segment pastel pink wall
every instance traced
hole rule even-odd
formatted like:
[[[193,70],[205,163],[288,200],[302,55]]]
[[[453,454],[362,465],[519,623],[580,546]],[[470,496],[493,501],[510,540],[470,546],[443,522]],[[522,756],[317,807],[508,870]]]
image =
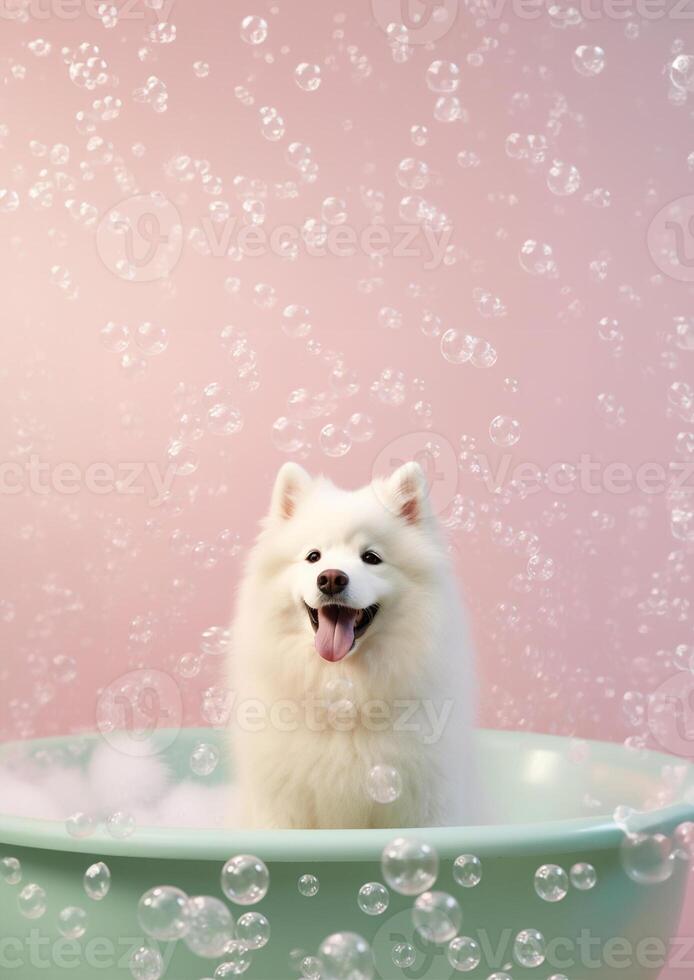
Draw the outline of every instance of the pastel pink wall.
[[[175,3],[170,11],[140,4],[100,18],[93,6],[14,0],[0,11],[0,257],[3,327],[0,339],[1,443],[4,480],[0,588],[0,734],[25,736],[94,727],[98,689],[134,668],[151,667],[176,675],[188,723],[201,722],[201,692],[221,680],[218,658],[204,657],[197,677],[174,674],[181,656],[199,652],[202,630],[227,623],[243,556],[229,541],[250,544],[279,463],[293,457],[351,487],[431,442],[439,448],[434,500],[446,520],[474,626],[482,685],[482,723],[655,745],[645,700],[684,676],[681,644],[692,644],[691,580],[692,492],[675,494],[673,464],[692,460],[692,214],[691,64],[679,60],[691,25],[664,11],[654,19],[621,7],[446,4],[455,21],[433,43],[416,27],[408,45],[384,29],[398,3]],[[263,231],[340,219],[356,234],[379,221],[395,248],[383,256],[314,253],[300,236],[293,254],[236,255],[240,227],[264,213]],[[98,492],[82,477],[76,494],[59,492],[58,464],[106,464],[147,463],[165,475],[175,441],[182,443],[170,492],[159,507],[150,503],[151,480],[137,478],[146,493]],[[322,416],[303,420],[302,447],[288,454],[289,435],[272,429],[277,419],[302,417],[295,390],[307,388]],[[343,429],[356,412],[370,416],[374,436],[336,457],[331,426]],[[483,339],[473,360],[455,364],[442,355],[441,335],[451,329]],[[438,58],[460,66],[457,105],[427,82],[427,67]],[[550,245],[557,273],[532,274],[518,257],[528,239]],[[527,494],[514,478],[521,463],[533,463],[562,484]],[[581,44],[605,49],[605,69],[587,76],[575,51]],[[240,36],[246,15],[267,19],[267,39],[253,46]],[[388,367],[403,374],[389,405],[371,388]],[[304,61],[321,67],[321,83],[313,92],[299,86],[293,70]],[[501,424],[518,441],[505,448],[489,437],[497,415],[516,421]],[[589,487],[574,470],[586,453],[598,465]],[[610,485],[612,462],[627,466],[628,492]],[[496,491],[481,478],[478,453],[500,474]],[[431,235],[444,228],[447,252],[432,262]],[[243,423],[239,432],[219,435],[219,413]],[[401,255],[403,226],[413,229],[409,255]],[[658,463],[658,470],[644,493],[645,463]],[[292,303],[311,311],[292,318],[282,314]],[[31,457],[45,467],[29,486]],[[121,234],[113,210],[133,224]],[[687,752],[681,741],[657,747]]]

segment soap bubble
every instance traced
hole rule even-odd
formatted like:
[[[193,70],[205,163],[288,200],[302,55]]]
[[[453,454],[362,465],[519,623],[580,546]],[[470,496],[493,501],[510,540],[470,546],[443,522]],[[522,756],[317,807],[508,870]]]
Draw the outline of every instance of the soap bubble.
[[[12,857],[5,857],[0,860],[0,880],[4,881],[6,884],[14,886],[20,883],[22,879],[22,868],[19,859]]]
[[[318,951],[318,957],[322,964],[321,980],[372,980],[374,973],[373,955],[369,945],[360,935],[350,932],[344,932],[331,935],[322,942]]]
[[[557,276],[557,267],[553,257],[553,251],[551,246],[545,243],[540,243],[533,239],[527,239],[521,247],[519,258],[520,264],[523,269],[532,275],[553,278]]]
[[[453,62],[441,60],[435,60],[429,65],[425,76],[427,85],[431,91],[438,93],[451,93],[457,90],[460,83],[460,70],[458,65]]]
[[[283,309],[282,318],[282,330],[289,337],[296,339],[305,337],[311,332],[312,326],[310,318],[310,310],[305,306],[294,304],[290,304]]]
[[[314,897],[319,892],[319,879],[315,876],[311,874],[304,874],[298,878],[298,890],[301,895],[305,897]]]
[[[74,906],[70,906],[61,910],[58,915],[58,930],[63,937],[69,939],[76,939],[80,938],[85,934],[87,926],[87,915],[84,909]]]
[[[262,860],[252,855],[238,855],[229,860],[224,866],[221,876],[222,892],[233,902],[240,905],[252,905],[261,901],[268,892],[270,880],[269,871]]]
[[[251,957],[248,949],[243,942],[232,940],[228,944],[224,954],[226,958],[225,962],[219,965],[215,971],[214,976],[215,980],[223,980],[228,977],[241,975],[247,971],[251,964]]]
[[[457,96],[449,95],[442,95],[437,99],[434,109],[434,117],[440,122],[447,123],[451,123],[465,118],[466,114]]]
[[[574,193],[579,189],[581,182],[580,174],[577,168],[573,165],[558,160],[554,160],[547,174],[547,186],[552,193],[558,196],[568,196]]]
[[[546,956],[546,944],[544,936],[537,929],[525,929],[518,933],[514,941],[513,954],[518,964],[525,967],[534,968],[544,964]]]
[[[424,146],[428,141],[429,135],[428,128],[424,125],[416,124],[410,127],[410,136],[413,143],[418,146]]]
[[[294,74],[295,80],[298,86],[305,91],[310,92],[316,91],[319,87],[321,83],[321,69],[317,64],[313,64],[302,62],[295,67]]]
[[[482,878],[482,865],[479,857],[471,854],[464,854],[457,857],[454,862],[453,869],[453,877],[457,884],[463,887],[468,888],[476,887],[480,882]]]
[[[65,827],[68,834],[75,839],[83,839],[92,835],[96,829],[96,821],[92,815],[80,811],[71,815],[66,821]]]
[[[209,776],[214,772],[219,762],[220,756],[219,750],[214,744],[200,742],[196,745],[191,753],[190,762],[191,769],[197,776]]]
[[[354,442],[365,442],[371,439],[375,433],[375,427],[373,419],[368,415],[362,412],[352,413],[345,426],[345,431],[349,437]]]
[[[387,844],[383,851],[381,861],[382,872],[386,882],[392,889],[400,894],[411,896],[418,895],[430,889],[438,877],[439,862],[437,853],[430,845],[418,839],[398,837]]]
[[[137,915],[139,923],[145,934],[155,939],[165,941],[180,939],[186,935],[190,927],[191,916],[188,897],[181,889],[171,886],[156,886],[142,895],[139,902]]]
[[[536,894],[544,901],[551,903],[559,902],[566,897],[569,887],[569,878],[565,870],[558,865],[548,864],[540,866],[534,875],[534,886]]]
[[[333,423],[329,423],[321,429],[319,436],[319,444],[322,452],[327,456],[337,458],[345,455],[351,449],[351,440],[345,429]]]
[[[261,133],[268,141],[275,142],[279,140],[284,136],[285,130],[285,125],[284,120],[275,108],[266,106],[260,108],[260,127]]]
[[[128,347],[130,340],[130,333],[127,325],[109,321],[101,328],[100,333],[101,341],[106,350],[113,353],[122,353]]]
[[[217,958],[223,955],[227,945],[234,935],[234,923],[232,915],[226,905],[217,898],[208,896],[196,896],[188,901],[188,929],[183,938],[186,945],[195,955],[205,958]]]
[[[670,66],[670,79],[677,89],[690,92],[694,92],[694,55],[686,54],[678,54],[675,58]]]
[[[248,949],[253,950],[263,948],[269,941],[271,933],[270,923],[263,914],[256,912],[246,912],[237,920],[236,938],[245,944]]]
[[[491,440],[497,445],[504,448],[508,448],[516,444],[520,437],[520,425],[518,421],[510,417],[498,415],[494,418],[490,424],[489,431]]]
[[[134,951],[130,958],[129,967],[131,975],[135,980],[159,980],[164,974],[164,963],[160,951],[152,944],[148,944],[140,947]]]
[[[109,867],[103,862],[98,862],[91,865],[86,871],[83,877],[83,884],[84,890],[88,897],[95,901],[100,901],[105,898],[109,891],[111,886],[111,873]]]
[[[236,434],[242,430],[244,421],[243,416],[239,409],[230,405],[222,403],[217,403],[208,410],[207,417],[207,425],[210,432],[220,435],[231,435]]]
[[[42,917],[45,913],[47,909],[47,897],[46,892],[42,887],[35,883],[29,883],[20,891],[17,901],[19,911],[22,916],[28,919],[37,919]]]
[[[694,860],[694,822],[684,822],[675,829],[673,836],[673,841],[676,846],[676,857],[685,861],[690,861]]]
[[[174,468],[176,475],[186,476],[190,475],[196,471],[199,465],[199,458],[196,452],[189,446],[180,440],[173,440],[169,445],[167,449],[167,455]]]
[[[622,865],[628,876],[637,883],[646,885],[664,883],[671,877],[674,871],[674,857],[671,840],[663,834],[650,834],[643,833],[628,835],[624,838],[620,850]]]
[[[472,356],[472,345],[473,339],[471,335],[463,333],[463,331],[454,328],[450,328],[442,335],[440,344],[442,356],[451,363],[456,364],[460,364],[469,361]]]
[[[391,957],[393,964],[401,969],[405,969],[414,965],[416,961],[416,952],[413,946],[408,943],[399,943],[393,946]]]
[[[390,898],[389,893],[385,886],[378,882],[373,882],[362,885],[358,894],[358,904],[361,910],[367,914],[373,916],[382,914],[388,907]]]
[[[241,37],[244,42],[251,45],[257,45],[261,44],[266,40],[268,32],[268,24],[262,17],[256,16],[245,16],[241,23]]]
[[[402,794],[402,778],[398,770],[391,766],[383,765],[375,765],[370,770],[367,777],[367,791],[370,798],[380,804],[389,804],[395,802]]]
[[[600,46],[580,45],[575,50],[572,57],[573,67],[581,74],[588,77],[595,76],[602,72],[605,66],[605,52]]]
[[[301,961],[300,965],[301,975],[304,980],[321,980],[322,976],[322,963],[317,957],[309,956],[305,956]]]
[[[439,944],[450,942],[457,934],[462,923],[462,911],[458,902],[454,897],[444,892],[430,891],[418,896],[415,902],[413,913],[413,920],[416,930],[426,939],[434,943]]]
[[[449,962],[454,969],[460,972],[469,972],[475,969],[480,964],[482,957],[480,945],[476,940],[470,937],[456,937],[449,944],[447,950],[447,957]]]
[[[427,186],[431,178],[428,165],[423,161],[409,157],[401,160],[397,169],[396,176],[399,184],[406,189],[415,190],[420,190]]]
[[[107,817],[106,824],[106,828],[109,835],[115,839],[124,839],[132,835],[136,828],[136,822],[133,815],[125,811],[118,810],[113,812]]]
[[[168,332],[165,327],[156,325],[150,322],[144,322],[139,324],[135,331],[134,338],[137,345],[144,354],[151,356],[156,355],[165,351],[168,345]]]

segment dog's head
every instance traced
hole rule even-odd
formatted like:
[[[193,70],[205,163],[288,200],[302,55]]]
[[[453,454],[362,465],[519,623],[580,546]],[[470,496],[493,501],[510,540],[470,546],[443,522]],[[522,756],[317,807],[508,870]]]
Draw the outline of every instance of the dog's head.
[[[428,487],[420,465],[407,462],[386,479],[379,479],[356,491],[343,491],[322,477],[313,479],[299,464],[286,463],[278,473],[263,537],[263,574],[268,593],[290,619],[293,627],[306,632],[307,642],[312,638],[318,653],[326,661],[337,662],[365,647],[382,631],[402,616],[404,604],[415,599],[416,590],[428,590],[430,574],[442,557],[435,527],[427,505]]]

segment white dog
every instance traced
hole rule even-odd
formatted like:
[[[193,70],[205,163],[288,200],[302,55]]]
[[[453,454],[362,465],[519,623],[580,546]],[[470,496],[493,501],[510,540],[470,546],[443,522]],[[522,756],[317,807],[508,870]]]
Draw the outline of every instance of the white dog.
[[[269,514],[250,558],[240,590],[232,634],[231,683],[236,705],[233,739],[237,784],[244,824],[257,828],[351,828],[453,825],[468,822],[476,807],[472,777],[471,716],[474,685],[473,665],[455,579],[435,520],[428,507],[426,479],[418,463],[406,463],[392,475],[354,492],[340,490],[325,478],[312,479],[299,465],[287,462],[278,473]]]

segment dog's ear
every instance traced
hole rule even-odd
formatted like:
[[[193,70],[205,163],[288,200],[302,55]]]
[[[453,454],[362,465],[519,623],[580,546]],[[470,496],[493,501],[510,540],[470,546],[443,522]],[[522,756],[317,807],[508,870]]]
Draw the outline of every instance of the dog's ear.
[[[420,522],[425,515],[428,486],[425,475],[419,463],[411,461],[402,465],[394,471],[387,481],[391,508],[409,523],[416,524]]]
[[[286,462],[281,467],[277,475],[273,491],[270,512],[271,516],[283,520],[288,520],[293,516],[298,500],[311,483],[311,477],[301,466],[293,462]]]

